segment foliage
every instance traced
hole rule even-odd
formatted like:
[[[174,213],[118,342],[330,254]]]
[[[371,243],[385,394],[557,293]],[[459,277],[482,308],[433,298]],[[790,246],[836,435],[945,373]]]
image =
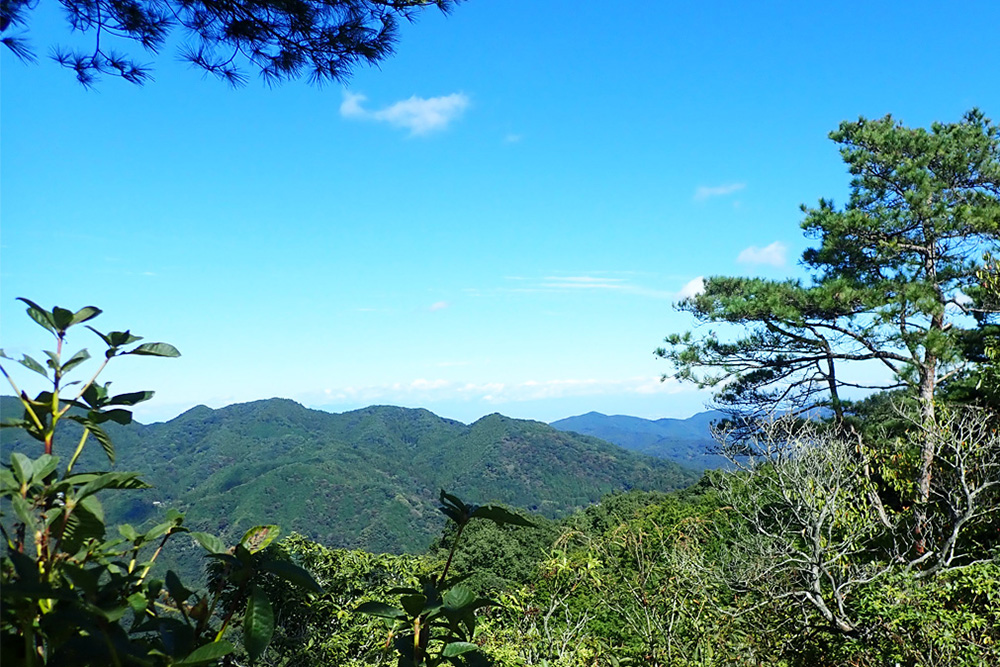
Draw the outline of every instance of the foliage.
[[[458,525],[453,522],[448,522],[443,535],[429,548],[428,557],[444,562],[452,552],[452,546],[457,544],[452,556],[451,571],[464,578],[464,583],[472,589],[490,594],[511,590],[531,583],[536,579],[539,563],[561,534],[562,529],[560,523],[539,515],[529,515],[534,526],[530,527],[500,524],[490,521],[471,522],[463,529],[462,540],[455,541]]]
[[[448,662],[459,666],[474,658],[478,647],[471,641],[475,636],[477,610],[494,603],[487,599],[479,597],[469,588],[448,577],[449,571],[463,532],[473,519],[484,519],[499,525],[534,527],[530,521],[501,507],[468,505],[457,497],[440,490],[440,509],[456,527],[449,554],[440,575],[423,576],[420,588],[404,587],[393,589],[391,593],[398,594],[400,607],[393,607],[381,602],[365,602],[357,608],[359,612],[392,620],[396,624],[389,636],[395,636],[394,645],[399,654],[399,667],[432,667]]]
[[[1000,129],[975,109],[956,124],[934,124],[930,130],[905,128],[890,117],[844,123],[829,136],[841,146],[841,154],[853,178],[848,203],[840,210],[830,200],[821,200],[816,208],[804,208],[803,230],[819,244],[803,253],[803,263],[814,273],[810,281],[717,277],[707,279],[704,292],[679,304],[703,323],[741,327],[732,340],[713,330],[698,338],[690,333],[670,335],[657,354],[673,363],[675,377],[718,388],[717,400],[737,412],[754,416],[826,407],[841,421],[845,413],[842,389],[908,387],[919,397],[926,422],[932,421],[934,396],[939,384],[969,364],[962,347],[969,334],[965,314],[971,312],[966,296],[977,289],[978,256],[1000,243]],[[878,381],[849,379],[845,371],[858,363],[873,364],[889,372],[887,379]]]
[[[864,645],[846,644],[837,647],[845,659],[859,665],[899,664],[928,665],[948,665],[954,667],[972,667],[1000,662],[1000,565],[995,560],[948,572],[935,579],[916,579],[904,572],[897,572],[877,585],[859,591],[858,614],[870,632]]]
[[[734,472],[712,471],[698,485],[682,492],[615,494],[561,522],[565,533],[537,560],[534,578],[494,594],[500,605],[488,609],[480,619],[477,643],[492,660],[505,665],[843,665],[976,665],[978,655],[995,661],[997,622],[995,607],[998,497],[1000,444],[991,414],[974,410],[940,412],[931,509],[928,513],[927,556],[914,551],[911,539],[922,426],[902,413],[900,436],[882,437],[876,450],[857,434],[850,439],[791,419],[770,429],[768,442],[757,442],[754,457],[739,456]],[[886,485],[892,485],[904,503],[885,503]]]
[[[446,12],[453,4],[453,0],[312,0],[248,2],[241,0],[69,0],[63,3],[71,30],[93,37],[92,47],[83,49],[55,48],[53,59],[72,71],[84,86],[92,85],[100,75],[114,75],[139,85],[151,79],[150,68],[131,55],[118,51],[114,45],[141,46],[147,53],[156,54],[175,32],[184,36],[181,59],[236,86],[246,82],[245,67],[257,71],[268,84],[304,76],[317,83],[344,81],[358,64],[376,64],[392,53],[399,22],[413,20],[416,11],[432,5]],[[34,61],[35,55],[24,36],[11,34],[16,28],[26,29],[36,4],[30,0],[5,0],[0,6],[0,28],[3,44],[24,61]]]
[[[809,664],[822,664],[813,652],[825,653],[834,645],[853,655],[885,650],[892,642],[913,661],[925,642],[943,642],[944,633],[980,628],[989,620],[988,606],[977,603],[967,615],[941,615],[934,607],[946,604],[944,591],[970,571],[994,572],[998,547],[995,518],[1000,507],[1000,443],[994,415],[971,409],[939,417],[930,506],[924,509],[925,550],[916,550],[908,537],[919,519],[914,506],[886,507],[866,470],[874,467],[905,499],[917,496],[923,428],[914,428],[910,441],[899,439],[893,451],[875,453],[858,438],[851,441],[792,422],[770,426],[756,448],[760,454],[741,465],[741,472],[723,477],[720,493],[729,508],[728,537],[720,561],[729,586],[750,601],[748,620],[763,634],[779,637],[778,627],[807,643],[790,641],[780,650]],[[921,619],[942,624],[922,635],[915,630]],[[915,601],[906,612],[888,609],[909,596]],[[947,660],[929,659],[925,664],[950,664]],[[938,656],[940,647],[927,649]]]
[[[290,589],[279,580],[265,579],[262,583],[273,602],[276,622],[275,636],[263,659],[265,663],[290,667],[313,665],[381,664],[389,662],[391,651],[385,640],[385,626],[383,620],[355,612],[359,603],[386,599],[394,588],[419,586],[420,576],[431,573],[426,559],[410,555],[375,554],[358,550],[329,549],[296,533],[269,547],[273,558],[297,564],[311,572],[323,589],[322,595],[312,596],[299,589]]]
[[[607,492],[632,488],[673,490],[695,482],[697,475],[674,464],[637,455],[596,439],[560,432],[541,423],[490,415],[470,425],[438,417],[428,411],[380,406],[339,414],[307,409],[289,400],[273,399],[212,410],[201,405],[164,424],[108,424],[108,432],[120,445],[119,467],[144,470],[158,486],[105,504],[109,519],[137,524],[156,517],[160,506],[173,506],[184,512],[189,524],[234,543],[263,517],[330,547],[401,553],[424,551],[441,531],[434,500],[437,488],[454,488],[459,495],[473,494],[489,502],[525,508],[552,519],[597,502]],[[30,451],[33,440],[0,432],[5,451]],[[64,433],[65,446],[72,447],[78,435],[70,424]],[[201,560],[195,549],[182,554],[187,562]],[[85,453],[81,459],[98,466],[101,460]],[[4,396],[0,405],[5,411],[13,399]]]
[[[49,311],[24,298],[29,316],[54,336],[56,350],[47,350],[45,367],[27,354],[17,363],[45,378],[49,387],[32,398],[20,390],[6,368],[0,367],[23,405],[23,418],[4,421],[3,426],[22,430],[40,445],[44,453],[34,458],[16,451],[0,473],[0,494],[5,512],[13,511],[13,521],[1,523],[7,548],[0,567],[2,578],[0,626],[4,660],[29,665],[210,664],[234,650],[223,634],[237,610],[230,607],[218,629],[214,613],[227,585],[248,592],[249,602],[242,616],[244,644],[252,663],[268,643],[272,630],[269,603],[254,585],[258,568],[298,584],[316,587],[309,574],[297,566],[251,565],[251,557],[276,535],[276,526],[261,526],[247,533],[237,546],[227,550],[222,540],[205,533],[191,534],[213,557],[227,563],[218,573],[214,595],[195,594],[170,570],[163,581],[151,576],[152,567],[171,537],[186,532],[181,514],[171,511],[164,521],[143,532],[127,524],[117,526],[117,535],[109,535],[101,499],[109,491],[148,488],[135,472],[75,471],[88,440],[97,440],[110,463],[115,461],[116,449],[104,426],[111,421],[123,425],[131,423],[130,407],[153,396],[149,391],[112,395],[108,383],[96,383],[110,360],[128,355],[178,357],[178,351],[167,343],[137,343],[142,339],[127,331],[104,334],[87,325],[107,346],[103,360],[88,381],[65,382],[67,376],[91,357],[85,348],[70,355],[64,349],[69,328],[95,319],[102,311],[89,306],[75,312],[57,307]],[[55,446],[60,424],[75,422],[82,427],[75,450],[63,466]]]
[[[966,356],[977,359],[980,363],[977,367],[957,378],[948,388],[951,399],[967,403],[974,402],[983,406],[1000,405],[1000,260],[987,253],[984,257],[983,265],[977,273],[979,284],[970,296],[973,300],[969,307],[981,325],[977,335],[968,337]]]

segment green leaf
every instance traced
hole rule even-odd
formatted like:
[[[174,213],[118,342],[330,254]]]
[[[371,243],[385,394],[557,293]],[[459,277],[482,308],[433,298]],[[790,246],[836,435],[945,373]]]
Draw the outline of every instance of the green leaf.
[[[361,604],[356,609],[357,612],[369,615],[383,618],[400,620],[406,618],[406,614],[401,610],[381,602],[374,601],[370,601]]]
[[[103,530],[104,514],[103,507],[97,497],[93,495],[91,495],[79,501],[76,511],[82,509],[91,514],[102,523],[102,536],[103,534]]]
[[[169,594],[173,600],[182,606],[186,601],[193,593],[183,585],[176,573],[170,569],[165,576],[165,584]]]
[[[299,587],[315,593],[322,594],[323,590],[320,585],[307,570],[293,563],[286,561],[267,561],[261,565],[261,570],[274,574]]]
[[[185,667],[215,662],[219,659],[233,652],[234,648],[231,643],[225,640],[219,640],[200,647],[191,653],[182,660],[172,664]]]
[[[154,395],[154,391],[140,391],[116,395],[107,402],[108,405],[117,405],[132,406],[151,399]]]
[[[256,586],[252,589],[243,622],[244,638],[244,646],[246,650],[251,664],[256,663],[265,650],[271,639],[274,631],[274,615],[270,602],[264,592]]]
[[[81,396],[87,404],[94,408],[101,407],[107,403],[108,387],[109,383],[102,385],[94,383],[87,387]]]
[[[112,464],[115,460],[115,449],[110,437],[97,423],[91,420],[85,420],[84,423],[87,430],[91,433],[101,446],[106,455]]]
[[[129,610],[129,605],[121,605],[108,608],[102,607],[94,608],[109,622],[113,624],[117,623],[125,614]]]
[[[241,544],[236,544],[233,551],[237,559],[245,566],[250,566],[252,562],[252,554]]]
[[[47,350],[43,350],[44,354],[48,357],[48,361],[46,363],[51,369],[55,370],[60,367],[59,362],[59,355],[52,351]]]
[[[111,338],[93,327],[87,324],[86,328],[90,330],[97,335],[110,347],[114,346],[112,344]]]
[[[221,539],[213,535],[202,532],[192,532],[191,535],[204,549],[213,554],[223,554],[227,552],[227,548]]]
[[[414,595],[404,595],[400,597],[400,603],[405,611],[411,617],[416,617],[425,611],[425,605],[427,601],[427,596],[420,594],[416,594]]]
[[[58,467],[59,458],[48,454],[44,454],[33,462],[32,482],[37,483],[42,483],[44,479],[50,475]]]
[[[478,649],[478,645],[468,642],[452,642],[445,645],[441,655],[447,658],[456,657],[461,655]]]
[[[180,521],[168,517],[169,521],[155,525],[144,533],[143,537],[144,541],[152,541],[168,533],[173,534],[179,532],[186,532],[186,529],[180,526]]]
[[[53,324],[57,331],[63,332],[71,326],[73,322],[74,314],[73,312],[55,305],[51,314]]]
[[[534,527],[537,525],[527,519],[498,506],[484,506],[476,509],[471,515],[472,518],[481,518],[489,520],[498,525],[514,525],[526,527]]]
[[[131,334],[129,330],[122,332],[110,332],[109,337],[112,344],[116,347],[121,347],[143,339],[143,337]]]
[[[476,595],[468,588],[464,586],[458,585],[448,590],[443,597],[444,604],[449,608],[455,610],[461,609],[473,603],[476,599]]]
[[[276,525],[258,525],[248,530],[240,540],[240,544],[251,553],[256,553],[266,548],[278,535],[281,529]]]
[[[46,368],[29,355],[25,354],[22,359],[17,362],[27,368],[47,378],[49,377]]]
[[[64,375],[77,366],[90,358],[89,352],[85,349],[82,349],[77,352],[67,361],[63,364],[60,371]]]
[[[129,596],[127,600],[130,606],[136,614],[142,614],[148,608],[148,602],[146,596],[139,592],[136,592]]]
[[[33,535],[37,526],[37,520],[30,503],[20,495],[16,495],[11,498],[11,502],[16,515],[21,522],[30,530]]]
[[[102,412],[94,412],[93,414],[95,423],[103,423],[107,421],[113,421],[122,425],[127,425],[132,423],[132,412],[122,409],[113,409]]]
[[[76,312],[72,317],[71,325],[73,325],[88,321],[96,317],[102,313],[101,309],[91,306],[85,306]]]
[[[27,312],[29,316],[37,323],[51,332],[56,333],[54,320],[51,313],[32,301],[22,297],[18,297],[18,299],[28,305]]]
[[[128,473],[102,473],[79,489],[75,495],[79,501],[105,488],[118,489],[144,489],[152,487],[138,478],[138,473],[126,472]]]
[[[11,465],[15,478],[19,484],[29,483],[32,478],[33,472],[33,462],[26,456],[18,451],[11,454]]]
[[[0,469],[0,487],[4,493],[18,493],[20,486],[16,481],[12,472],[5,467]]]
[[[171,357],[181,357],[180,352],[172,345],[165,343],[145,343],[126,353],[144,356]]]
[[[105,533],[104,515],[103,509],[96,497],[90,496],[82,501],[68,516],[62,536],[62,549],[68,553],[74,553],[82,547],[86,540],[91,539],[102,540]]]
[[[121,524],[117,526],[119,533],[129,542],[135,542],[139,537],[139,533],[129,524]]]
[[[457,509],[463,513],[467,513],[468,506],[460,499],[456,496],[447,493],[441,488],[440,493],[439,500],[442,504],[451,506]]]

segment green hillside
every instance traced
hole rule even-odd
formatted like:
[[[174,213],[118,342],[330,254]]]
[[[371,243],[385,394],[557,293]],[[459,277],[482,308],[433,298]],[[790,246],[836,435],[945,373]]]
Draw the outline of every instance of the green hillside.
[[[619,415],[608,416],[597,412],[592,412],[555,421],[549,424],[559,430],[579,433],[599,438],[636,452],[676,462],[684,466],[701,470],[727,467],[726,459],[716,453],[717,444],[711,432],[711,424],[721,420],[727,415],[715,410],[697,414],[687,419],[675,419],[667,418],[651,420],[631,416]]]
[[[391,552],[424,550],[439,532],[441,523],[435,500],[440,487],[485,502],[499,502],[555,517],[586,507],[610,491],[634,489],[672,490],[687,486],[696,480],[696,474],[675,464],[636,454],[595,438],[561,432],[542,423],[489,415],[470,425],[438,417],[427,410],[380,406],[339,414],[310,410],[290,400],[272,399],[212,410],[201,405],[164,424],[109,426],[118,452],[117,470],[141,470],[154,489],[123,494],[107,507],[112,519],[139,524],[173,506],[186,514],[191,527],[232,537],[259,523],[275,523],[329,546]],[[3,430],[3,453],[34,444],[15,441],[21,432]],[[82,465],[102,469],[107,467],[96,447]],[[4,418],[19,412],[15,400],[4,396]],[[67,428],[66,443],[57,443],[56,452],[71,450],[72,429]]]

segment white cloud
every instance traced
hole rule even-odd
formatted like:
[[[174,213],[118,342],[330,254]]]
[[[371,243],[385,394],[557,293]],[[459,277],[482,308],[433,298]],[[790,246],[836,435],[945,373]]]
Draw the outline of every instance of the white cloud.
[[[433,312],[445,309],[451,305],[445,301],[438,301],[429,306],[429,311]]]
[[[704,279],[702,275],[685,284],[676,294],[676,299],[679,301],[698,295],[704,291]]]
[[[543,287],[548,287],[562,289],[622,289],[628,286],[623,279],[591,276],[568,276],[564,277],[552,276],[544,277]]]
[[[368,113],[361,105],[362,102],[366,101],[367,97],[362,94],[356,94],[348,91],[343,91],[343,99],[340,108],[340,112],[343,117],[350,118],[364,118]]]
[[[499,291],[528,293],[547,292],[614,292],[663,299],[673,299],[674,293],[647,287],[635,283],[628,278],[612,277],[597,271],[595,275],[547,276],[535,279],[521,276],[507,276],[505,280],[517,283],[516,287],[503,288]],[[619,275],[627,275],[631,272],[607,272]]]
[[[448,381],[441,379],[435,380],[417,379],[410,383],[410,388],[417,391],[426,390],[431,390],[443,388],[449,385]]]
[[[973,299],[969,296],[963,292],[958,291],[954,296],[954,299],[957,304],[961,306],[967,306],[973,303]]]
[[[695,190],[694,197],[694,201],[703,201],[711,198],[728,195],[742,190],[746,187],[746,183],[732,183],[716,186],[700,186]]]
[[[787,246],[779,241],[776,241],[763,248],[759,248],[755,246],[751,246],[740,252],[737,258],[737,263],[752,264],[764,264],[776,267],[783,267],[786,263],[786,258]]]
[[[470,98],[463,93],[454,93],[450,95],[430,98],[415,96],[397,102],[381,109],[373,111],[365,109],[363,104],[367,99],[364,95],[344,91],[340,111],[342,117],[384,122],[396,127],[408,129],[411,135],[422,135],[444,129],[452,122],[460,118],[470,104]]]
[[[322,392],[324,401],[360,404],[430,402],[445,401],[479,402],[498,404],[584,396],[674,394],[695,391],[694,386],[673,380],[662,382],[657,377],[643,376],[615,379],[578,378],[521,381],[515,383],[493,382],[457,382],[440,379],[432,380],[421,378],[408,382],[399,382],[386,385],[327,389]]]
[[[504,140],[505,143],[517,143],[521,141],[523,137],[519,134],[513,133],[509,133],[505,135]]]

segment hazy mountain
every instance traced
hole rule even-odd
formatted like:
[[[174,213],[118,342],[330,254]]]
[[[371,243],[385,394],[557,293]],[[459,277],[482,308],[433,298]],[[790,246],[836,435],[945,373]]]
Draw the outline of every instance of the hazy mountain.
[[[643,456],[589,436],[563,432],[542,423],[489,415],[469,425],[439,417],[426,410],[381,406],[337,414],[311,410],[287,399],[270,399],[213,410],[200,405],[165,423],[109,427],[119,453],[115,469],[140,471],[156,488],[139,492],[117,492],[107,506],[110,518],[139,524],[172,506],[186,513],[189,526],[233,537],[257,523],[278,523],[287,531],[297,531],[329,546],[362,548],[373,551],[421,550],[441,531],[442,519],[435,506],[440,487],[476,503],[500,502],[556,517],[591,504],[610,491],[627,489],[674,490],[691,484],[698,475],[671,462]],[[2,429],[3,461],[14,447],[37,455],[38,445],[13,429]],[[109,464],[95,445],[77,469],[106,469]],[[15,398],[4,396],[3,418],[21,415]],[[55,448],[65,456],[72,452],[72,432]]]
[[[726,415],[718,411],[706,411],[685,419],[669,419],[648,420],[636,417],[620,415],[609,416],[596,412],[592,412],[552,422],[551,426],[559,430],[593,436],[618,445],[629,450],[677,462],[683,465],[701,470],[722,467],[727,462],[724,458],[713,453],[716,444],[712,438],[710,428],[712,422],[720,420]]]

